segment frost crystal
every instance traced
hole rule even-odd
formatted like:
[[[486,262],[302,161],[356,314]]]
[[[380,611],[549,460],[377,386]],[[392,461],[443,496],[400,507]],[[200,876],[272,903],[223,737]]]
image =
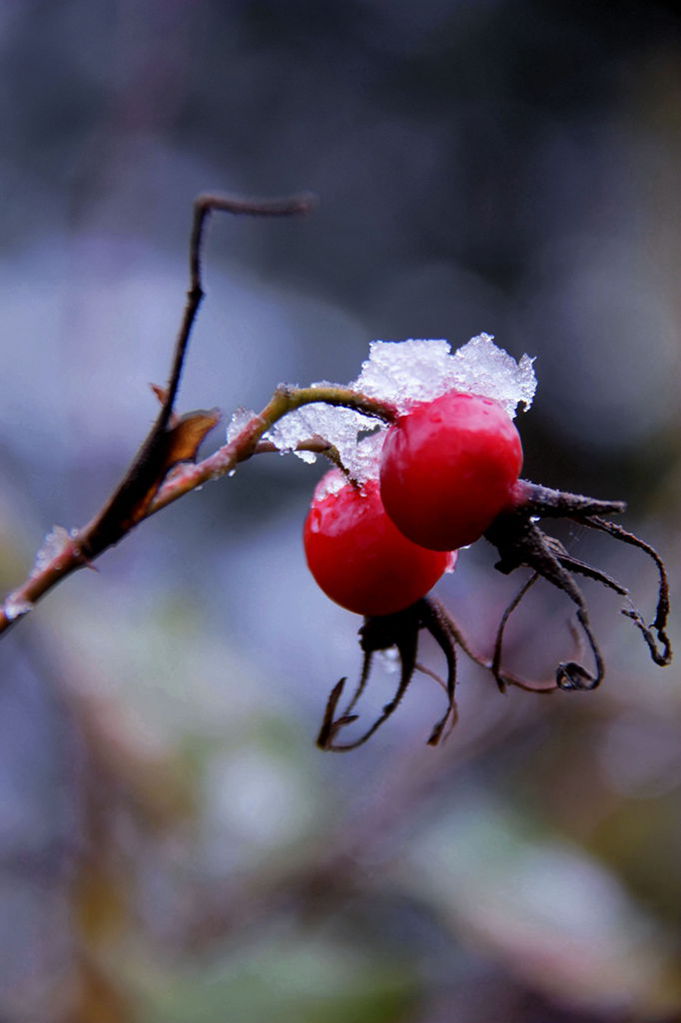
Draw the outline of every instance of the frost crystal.
[[[317,437],[326,441],[337,449],[343,463],[350,469],[356,454],[358,434],[375,428],[376,420],[350,409],[339,407],[332,407],[322,403],[313,403],[291,413],[275,424],[271,431],[265,434],[265,439],[269,440],[283,453],[291,452],[299,442]],[[312,452],[297,451],[294,453],[307,462],[316,460]],[[325,383],[318,383],[311,386],[330,386]]]
[[[352,450],[348,449],[346,456],[343,460],[343,464],[351,479],[356,483],[363,484],[372,479],[376,479],[379,474],[380,456],[387,429],[383,428],[366,437],[361,438],[354,446]],[[348,476],[339,469],[329,471],[320,481],[315,491],[315,499],[319,500],[342,489],[348,483]]]
[[[230,443],[237,438],[242,431],[257,414],[255,411],[240,407],[233,414],[227,427],[226,434],[227,442]]]
[[[347,386],[368,396],[392,403],[402,414],[417,402],[432,400],[453,389],[496,399],[513,418],[519,407],[525,410],[530,407],[537,387],[532,358],[524,354],[519,362],[495,344],[491,335],[481,333],[453,353],[447,340],[414,339],[401,342],[371,342],[369,359],[364,362],[359,376]],[[381,449],[388,426],[351,409],[313,403],[288,414],[263,436],[282,453],[293,452],[306,462],[315,462],[315,453],[294,450],[300,442],[320,437],[336,448],[343,464],[359,484],[377,476]],[[256,413],[241,409],[234,413],[227,432],[228,442],[235,438]],[[320,382],[311,386],[339,386]]]
[[[496,399],[513,418],[520,403],[526,409],[530,407],[537,386],[531,358],[524,354],[519,363],[505,351],[494,344],[492,336],[483,332],[453,353],[446,340],[410,340],[402,342],[375,341],[370,346],[370,358],[363,365],[359,377],[350,386],[370,396],[393,402],[402,413],[416,402],[434,399],[450,390],[457,389],[467,393],[475,393]]]
[[[16,598],[14,594],[10,594],[5,600],[3,606],[3,611],[8,621],[13,621],[27,614],[32,610],[34,605],[29,601]]]
[[[384,424],[380,429],[359,441],[348,455],[347,461],[343,460],[352,477],[359,483],[363,483],[370,479],[378,477],[381,453],[388,429]]]
[[[370,345],[370,358],[363,363],[360,375],[350,386],[354,389],[373,397],[392,402],[403,412],[411,403],[433,399],[443,393],[443,381],[449,372],[452,360],[449,343],[445,340],[408,340],[401,342],[374,341]]]
[[[338,469],[332,469],[322,477],[315,487],[314,494],[314,501],[319,502],[331,495],[339,492],[348,483],[346,475]]]
[[[537,383],[533,367],[534,359],[524,354],[518,362],[504,350],[495,345],[491,335],[483,333],[472,339],[454,353],[451,362],[455,364],[450,383],[445,390],[457,387],[464,391],[496,399],[504,407],[511,417],[515,416],[519,405],[523,406],[521,412],[530,408],[535,394]]]
[[[397,647],[393,646],[377,652],[377,658],[382,664],[384,669],[387,674],[394,674],[400,669],[400,656]]]
[[[39,574],[53,561],[63,553],[67,545],[72,537],[68,530],[61,526],[55,525],[52,529],[46,536],[41,547],[38,551],[33,568],[31,572],[31,579]]]

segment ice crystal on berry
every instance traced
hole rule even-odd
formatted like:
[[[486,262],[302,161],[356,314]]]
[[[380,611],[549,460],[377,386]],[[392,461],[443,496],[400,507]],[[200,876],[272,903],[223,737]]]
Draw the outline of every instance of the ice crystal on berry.
[[[352,477],[361,483],[378,477],[382,449],[387,433],[386,429],[382,427],[373,433],[360,439],[348,456],[348,461],[345,463]]]
[[[425,340],[412,339],[400,342],[375,341],[371,343],[369,359],[364,362],[359,377],[349,386],[367,395],[394,403],[399,411],[403,411],[415,402],[429,400],[443,393],[443,381],[449,373],[452,359],[450,344],[445,340]]]
[[[496,399],[513,418],[519,405],[529,409],[537,386],[531,357],[523,355],[519,362],[495,344],[491,335],[481,333],[453,353],[446,340],[409,340],[402,342],[374,341],[370,347],[370,356],[352,387],[370,396],[393,402],[402,413],[416,402],[432,400],[453,389]]]
[[[529,409],[536,389],[532,358],[524,354],[519,362],[494,343],[491,335],[482,333],[454,352],[446,340],[413,339],[400,342],[375,341],[371,343],[369,359],[364,362],[359,376],[347,386],[370,397],[394,404],[399,412],[405,412],[417,402],[432,400],[453,389],[495,398],[513,418],[519,406]],[[321,438],[334,448],[341,462],[356,481],[362,483],[377,476],[381,449],[387,425],[349,408],[313,403],[289,413],[275,424],[263,437],[283,453],[293,452],[306,462],[314,462],[317,456],[311,451],[295,449],[303,442]],[[232,440],[255,413],[237,410],[228,429],[228,440]],[[338,386],[324,381],[311,385],[321,387]]]
[[[504,407],[510,416],[514,417],[520,405],[523,412],[530,408],[536,391],[537,383],[533,367],[534,359],[526,354],[517,361],[503,349],[494,344],[493,336],[482,333],[457,350],[451,358],[452,368],[451,387],[457,387],[464,392],[479,394],[495,399]]]
[[[293,452],[305,461],[315,461],[313,452],[295,450],[298,444],[312,438],[321,438],[335,448],[342,462],[352,473],[356,461],[359,469],[363,461],[361,457],[357,462],[358,435],[376,428],[376,420],[350,409],[342,407],[333,407],[320,403],[313,403],[290,413],[276,423],[272,429],[265,434],[265,439],[270,441],[283,453]],[[359,471],[358,478],[362,481],[370,477]],[[312,386],[331,386],[325,383]]]

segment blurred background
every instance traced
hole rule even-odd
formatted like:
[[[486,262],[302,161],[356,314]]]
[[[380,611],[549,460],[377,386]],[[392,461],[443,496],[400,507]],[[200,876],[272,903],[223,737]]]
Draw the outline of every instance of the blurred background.
[[[200,190],[274,196],[311,188],[322,198],[315,216],[294,222],[213,219],[206,254],[206,298],[190,354],[178,409],[261,407],[277,383],[353,379],[374,338],[447,337],[455,346],[485,330],[514,355],[534,354],[540,385],[535,407],[521,421],[528,478],[630,503],[624,522],[659,548],[679,581],[681,276],[681,23],[671,3],[594,3],[529,0],[290,0],[286,3],[204,0],[6,0],[0,3],[0,300],[2,360],[0,415],[0,581],[6,592],[23,580],[48,530],[83,525],[112,490],[157,412],[149,382],[164,383],[184,298],[191,201]],[[430,678],[417,676],[398,713],[367,746],[347,756],[324,755],[313,746],[328,691],[339,677],[359,672],[358,618],[330,604],[306,573],[299,533],[321,467],[274,455],[260,457],[144,524],[89,571],[67,580],[3,640],[0,655],[0,1019],[9,1023],[263,1023],[547,1023],[681,1020],[681,689],[678,666],[658,670],[612,595],[586,590],[609,672],[594,694],[499,694],[489,676],[461,661],[459,726],[442,749],[423,745],[444,701]],[[498,617],[521,581],[495,574],[493,550],[481,540],[437,591],[481,651],[489,653]],[[572,651],[569,606],[538,586],[508,634],[508,662],[540,682]],[[577,527],[556,529],[572,552],[619,577],[652,616],[656,579],[642,555]],[[373,677],[362,720],[382,707],[395,681],[388,664]],[[440,669],[437,652],[424,642],[421,660]],[[221,426],[205,451],[224,442]]]

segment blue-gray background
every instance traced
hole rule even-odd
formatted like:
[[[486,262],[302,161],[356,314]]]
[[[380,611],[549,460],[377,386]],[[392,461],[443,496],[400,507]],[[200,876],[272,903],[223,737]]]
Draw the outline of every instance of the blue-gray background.
[[[680,336],[681,25],[670,4],[460,0],[293,0],[288,3],[106,0],[0,4],[0,310],[2,361],[0,416],[0,581],[8,591],[24,577],[46,532],[85,523],[116,482],[156,412],[148,382],[163,382],[183,303],[191,199],[207,188],[255,196],[314,190],[322,199],[315,216],[295,223],[214,219],[206,253],[207,298],[193,342],[179,408],[261,406],[279,381],[351,380],[374,338],[447,337],[455,345],[484,330],[515,355],[535,354],[540,386],[535,406],[520,424],[531,479],[630,502],[626,523],[662,548],[678,578]],[[461,724],[442,750],[422,746],[443,699],[427,677],[418,677],[399,713],[369,747],[347,757],[322,756],[312,744],[329,687],[358,669],[357,618],[331,605],[308,578],[298,537],[318,472],[292,459],[265,455],[146,523],[91,571],[67,581],[3,641],[0,657],[0,1017],[15,1023],[351,1021],[562,1023],[680,1018],[681,694],[677,668],[656,670],[613,599],[589,592],[609,668],[607,682],[592,696],[499,695],[490,679],[461,663]],[[484,650],[515,584],[493,572],[493,552],[482,543],[464,555],[439,592]],[[519,617],[508,655],[538,680],[570,649],[569,610],[546,592]],[[653,573],[632,554],[574,528],[560,533],[571,549],[623,578],[648,607],[654,600]],[[365,715],[384,703],[394,678],[378,672]]]

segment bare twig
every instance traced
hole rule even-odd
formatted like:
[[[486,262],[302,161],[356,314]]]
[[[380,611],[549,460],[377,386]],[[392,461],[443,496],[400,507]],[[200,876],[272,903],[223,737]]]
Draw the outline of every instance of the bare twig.
[[[284,415],[314,401],[347,407],[388,422],[395,418],[395,407],[342,387],[277,388],[265,408],[250,420],[236,438],[199,463],[194,463],[200,443],[221,418],[218,410],[193,412],[179,418],[173,411],[191,334],[204,294],[202,283],[202,255],[207,218],[214,211],[253,216],[290,216],[309,212],[315,201],[308,195],[276,200],[241,200],[206,193],[195,200],[189,250],[189,287],[166,390],[156,389],[162,405],[152,428],[116,489],[97,514],[81,530],[53,530],[49,547],[40,552],[28,578],[7,597],[0,608],[0,635],[30,610],[54,586],[76,570],[91,564],[101,553],[121,540],[137,524],[207,481],[221,477],[260,450],[261,438]],[[316,438],[300,446],[308,450],[322,450]],[[169,475],[169,471],[182,462],[182,467]]]

